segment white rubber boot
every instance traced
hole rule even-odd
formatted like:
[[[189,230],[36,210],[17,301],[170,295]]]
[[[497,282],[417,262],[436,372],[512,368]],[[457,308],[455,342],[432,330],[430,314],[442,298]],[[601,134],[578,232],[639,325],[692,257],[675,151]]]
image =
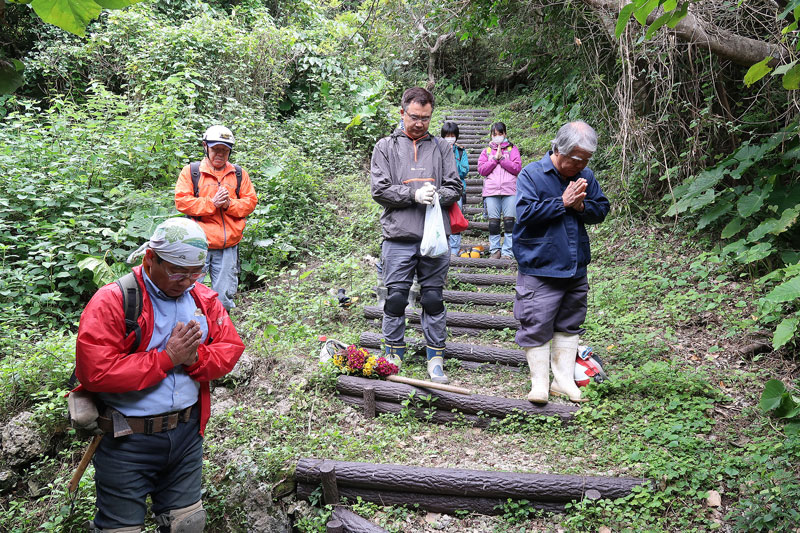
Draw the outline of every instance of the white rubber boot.
[[[549,398],[548,391],[549,376],[550,370],[551,342],[549,341],[542,345],[526,349],[526,357],[530,369],[531,383],[531,390],[527,396],[528,400],[534,403],[541,404],[546,404]]]
[[[572,401],[577,403],[588,401],[581,398],[580,388],[576,385],[574,376],[579,336],[556,332],[553,337],[552,342],[552,357],[551,361],[553,374],[553,381],[550,388],[550,393],[568,397]]]

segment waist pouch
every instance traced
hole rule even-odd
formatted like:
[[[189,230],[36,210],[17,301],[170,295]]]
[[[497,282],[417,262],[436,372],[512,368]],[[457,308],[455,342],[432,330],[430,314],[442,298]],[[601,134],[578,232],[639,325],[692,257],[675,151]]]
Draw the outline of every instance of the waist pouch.
[[[115,438],[135,433],[152,434],[172,430],[180,423],[188,422],[192,417],[193,411],[198,414],[197,404],[182,410],[149,417],[127,417],[115,409],[109,407],[103,416],[99,416],[97,420],[98,427],[105,433],[113,433]]]

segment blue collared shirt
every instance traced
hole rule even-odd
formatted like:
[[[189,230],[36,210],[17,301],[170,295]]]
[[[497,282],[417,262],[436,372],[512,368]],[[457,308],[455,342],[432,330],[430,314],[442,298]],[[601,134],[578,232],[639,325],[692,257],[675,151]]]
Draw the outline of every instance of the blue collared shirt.
[[[115,408],[126,416],[149,416],[183,409],[197,403],[199,392],[199,384],[188,376],[181,364],[167,373],[166,377],[158,384],[143,390],[120,393],[101,393],[100,397],[108,405]],[[206,317],[202,315],[190,293],[193,284],[179,298],[171,298],[165,294],[151,281],[146,272],[142,269],[145,286],[153,308],[154,329],[147,350],[164,350],[173,329],[178,322],[187,323],[193,319],[201,326],[203,343],[209,333]],[[136,357],[135,353],[129,357]]]

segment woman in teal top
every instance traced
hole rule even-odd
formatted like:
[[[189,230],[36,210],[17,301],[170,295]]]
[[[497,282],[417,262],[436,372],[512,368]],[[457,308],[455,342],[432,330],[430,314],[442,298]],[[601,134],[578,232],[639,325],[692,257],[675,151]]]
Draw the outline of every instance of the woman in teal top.
[[[463,209],[466,197],[466,183],[465,179],[469,171],[469,166],[467,150],[456,142],[459,136],[459,126],[454,122],[447,121],[442,125],[441,132],[441,136],[452,145],[454,155],[457,167],[458,174],[462,182],[462,197],[458,202],[459,208]],[[461,243],[461,234],[454,234],[449,237],[449,243],[452,255],[458,255]]]

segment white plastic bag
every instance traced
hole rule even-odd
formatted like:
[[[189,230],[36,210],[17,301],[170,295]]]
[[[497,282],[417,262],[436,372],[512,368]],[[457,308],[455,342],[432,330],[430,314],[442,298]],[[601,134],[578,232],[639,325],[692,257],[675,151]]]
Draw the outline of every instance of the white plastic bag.
[[[426,208],[423,235],[420,248],[420,255],[430,257],[439,257],[449,252],[449,245],[446,233],[444,228],[442,208],[440,207],[438,194],[434,194],[434,203]]]

